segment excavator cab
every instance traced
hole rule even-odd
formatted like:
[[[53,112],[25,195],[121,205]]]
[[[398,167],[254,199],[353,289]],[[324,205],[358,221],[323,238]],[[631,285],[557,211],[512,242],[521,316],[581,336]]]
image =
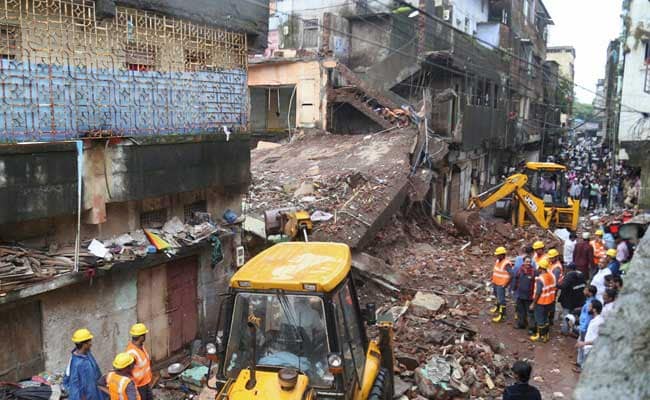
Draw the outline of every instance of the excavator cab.
[[[364,313],[360,308],[351,274],[351,254],[347,245],[334,243],[319,243],[287,242],[275,245],[256,256],[238,270],[231,279],[229,292],[222,304],[219,320],[222,332],[219,338],[217,386],[219,391],[216,399],[370,399],[375,400],[392,398],[392,323],[379,323],[379,340],[368,340],[363,322],[375,323],[374,308],[370,305]]]
[[[566,173],[566,168],[562,165],[550,163],[538,163],[528,162],[526,166],[524,173],[528,178],[526,189],[534,195],[543,200],[545,206],[568,207],[569,201]]]

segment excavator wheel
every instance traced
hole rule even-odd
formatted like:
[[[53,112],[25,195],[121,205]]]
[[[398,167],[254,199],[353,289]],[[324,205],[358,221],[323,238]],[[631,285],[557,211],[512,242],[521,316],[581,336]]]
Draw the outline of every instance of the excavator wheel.
[[[452,220],[457,229],[462,233],[473,237],[479,235],[480,224],[480,220],[481,222],[479,211],[475,210],[465,210],[454,213]]]
[[[387,368],[381,368],[376,378],[367,400],[384,400],[392,398],[386,391],[386,384],[388,372]]]

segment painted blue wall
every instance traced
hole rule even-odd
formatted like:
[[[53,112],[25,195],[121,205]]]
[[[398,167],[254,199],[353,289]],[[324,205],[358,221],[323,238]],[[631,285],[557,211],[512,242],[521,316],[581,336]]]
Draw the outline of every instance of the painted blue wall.
[[[222,126],[241,127],[246,126],[247,114],[247,71],[238,69],[209,72],[145,72],[114,70],[94,70],[84,67],[61,65],[34,64],[12,60],[0,60],[0,142],[53,141],[67,140],[84,136],[87,132],[95,130],[111,130],[115,135],[132,136],[147,136],[217,132]]]

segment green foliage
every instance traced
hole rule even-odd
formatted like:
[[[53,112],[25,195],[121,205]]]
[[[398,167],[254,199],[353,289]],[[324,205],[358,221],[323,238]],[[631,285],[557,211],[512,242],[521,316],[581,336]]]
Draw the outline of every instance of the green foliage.
[[[558,105],[561,112],[567,114],[571,108],[574,98],[573,86],[568,80],[564,79],[560,79],[557,86],[558,94],[557,93],[558,101]]]
[[[573,108],[573,114],[574,118],[578,118],[587,121],[593,121],[595,118],[595,114],[593,105],[585,103],[575,102]]]

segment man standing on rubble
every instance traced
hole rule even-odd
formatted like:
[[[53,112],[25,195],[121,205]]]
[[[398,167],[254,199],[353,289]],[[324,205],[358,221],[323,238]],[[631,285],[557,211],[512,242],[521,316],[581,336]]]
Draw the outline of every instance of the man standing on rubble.
[[[558,302],[562,305],[563,311],[562,318],[563,318],[561,327],[562,333],[566,334],[570,333],[567,317],[581,308],[585,301],[585,281],[584,276],[581,271],[577,270],[575,264],[571,263],[567,267],[567,272],[562,281],[558,283],[558,288],[560,291]]]
[[[589,279],[594,257],[593,247],[591,245],[589,240],[590,236],[589,232],[584,232],[582,235],[582,241],[575,246],[573,261],[576,265],[578,270],[579,270],[585,275],[585,279]]]
[[[561,262],[559,259],[559,253],[554,247],[548,251],[547,256],[549,264],[550,269],[550,273],[554,276],[555,280],[558,284],[562,281],[563,277],[563,267]],[[555,316],[555,307],[556,309],[555,300],[550,309],[549,314],[549,319],[550,325],[553,325],[554,320]]]
[[[533,295],[535,280],[535,270],[532,265],[532,261],[530,255],[524,258],[524,262],[515,275],[513,279],[514,283],[514,289],[516,301],[517,323],[515,329],[523,329],[528,328],[531,335],[535,334],[534,323],[534,318],[533,314],[529,309],[533,299]]]
[[[506,255],[507,252],[505,247],[498,247],[495,251],[494,255],[497,257],[493,270],[492,277],[492,282],[497,302],[496,306],[491,309],[492,312],[498,314],[491,320],[496,323],[501,322],[505,319],[506,301],[506,291],[512,275],[512,266]]]
[[[88,329],[82,328],[73,333],[72,340],[75,345],[63,379],[63,386],[68,392],[68,396],[69,400],[102,400],[104,397],[97,384],[97,380],[101,377],[101,372],[97,363],[91,352],[92,342],[93,336]]]
[[[133,367],[132,376],[141,400],[153,400],[151,384],[152,380],[151,361],[148,353],[144,347],[144,343],[146,338],[146,334],[149,332],[146,326],[142,323],[136,323],[131,327],[129,332],[131,339],[126,348],[126,353],[132,355],[135,361]]]
[[[547,258],[544,252],[545,246],[543,242],[541,241],[535,241],[532,247],[535,253],[533,256],[533,264],[535,268],[538,268],[539,264],[542,260]]]
[[[549,313],[555,302],[556,286],[556,281],[554,275],[547,271],[549,267],[547,259],[542,259],[538,266],[538,275],[536,279],[533,302],[529,308],[534,311],[536,325],[537,325],[536,333],[530,337],[531,341],[536,342],[541,341],[548,342],[549,338]]]

